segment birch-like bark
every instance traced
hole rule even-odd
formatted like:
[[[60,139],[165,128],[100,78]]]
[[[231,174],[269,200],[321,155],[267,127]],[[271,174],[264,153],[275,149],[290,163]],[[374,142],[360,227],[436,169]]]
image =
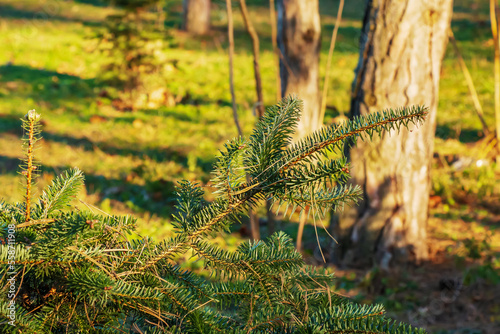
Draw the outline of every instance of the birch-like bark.
[[[207,34],[210,30],[210,12],[211,0],[183,0],[183,13],[184,19],[183,24],[184,30],[192,34],[197,35],[203,35]]]
[[[353,167],[353,182],[362,185],[364,192],[364,201],[341,219],[341,229],[350,237],[343,241],[344,253],[344,263],[359,262],[366,264],[374,260],[386,269],[393,262],[408,261],[419,262],[428,258],[426,226],[428,215],[428,201],[431,187],[430,170],[436,122],[440,69],[448,39],[447,30],[450,24],[452,11],[452,0],[368,0],[360,42],[360,57],[353,86],[351,117],[390,108],[419,104],[429,106],[429,114],[424,125],[412,130],[402,129],[400,133],[387,133],[372,142],[361,142],[349,152]]]
[[[321,30],[318,0],[278,0],[278,44],[282,56],[280,62],[281,89],[283,97],[293,94],[302,100],[304,104],[303,112],[298,127],[297,136],[302,137],[320,128],[320,107],[319,72],[319,62],[321,35]]]

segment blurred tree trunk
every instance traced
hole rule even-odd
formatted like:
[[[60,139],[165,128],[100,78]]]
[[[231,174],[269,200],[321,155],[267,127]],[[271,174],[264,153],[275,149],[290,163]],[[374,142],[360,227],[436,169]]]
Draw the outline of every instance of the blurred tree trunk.
[[[188,32],[197,35],[203,35],[208,33],[210,29],[210,10],[211,0],[183,0],[183,11],[184,15],[183,28]]]
[[[298,136],[302,137],[320,127],[320,105],[319,78],[319,61],[321,29],[318,0],[278,0],[278,44],[281,54],[280,64],[281,90],[283,97],[295,93],[304,103],[304,108],[298,128]]]
[[[452,11],[452,0],[368,0],[360,41],[360,56],[353,87],[351,106],[351,116],[363,115],[383,109],[422,104],[430,108],[425,124],[417,129],[385,134],[371,143],[361,142],[349,152],[353,166],[352,172],[354,183],[360,184],[364,191],[364,198],[361,204],[341,217],[340,227],[346,237],[341,244],[344,249],[344,263],[368,264],[373,261],[388,269],[390,263],[412,262],[417,263],[428,258],[426,227],[428,215],[428,202],[431,185],[430,178],[430,168],[436,124],[440,70],[448,38],[447,31],[450,24]]]

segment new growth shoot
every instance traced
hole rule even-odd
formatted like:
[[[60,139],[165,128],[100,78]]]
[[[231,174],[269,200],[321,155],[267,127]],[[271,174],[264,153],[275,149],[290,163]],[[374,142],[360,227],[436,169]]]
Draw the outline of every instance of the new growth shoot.
[[[21,165],[22,171],[21,173],[24,177],[26,181],[25,210],[25,220],[27,223],[30,219],[32,188],[34,177],[34,172],[38,167],[34,160],[34,150],[36,142],[41,139],[40,135],[40,114],[37,114],[34,109],[26,114],[22,120],[22,126],[24,130],[23,145],[24,153],[25,157]]]

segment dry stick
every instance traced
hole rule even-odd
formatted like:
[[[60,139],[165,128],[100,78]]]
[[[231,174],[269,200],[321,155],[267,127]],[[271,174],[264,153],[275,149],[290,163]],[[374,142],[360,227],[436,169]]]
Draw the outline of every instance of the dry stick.
[[[495,106],[496,128],[496,135],[498,152],[497,153],[497,168],[500,169],[500,52],[499,50],[500,46],[500,42],[498,32],[498,24],[496,14],[496,4],[495,0],[490,0],[490,14],[491,26],[495,49],[494,60],[495,86]]]
[[[232,103],[233,115],[234,121],[238,131],[240,137],[243,135],[238,119],[235,96],[234,87],[233,65],[234,47],[233,19],[231,0],[226,0],[226,6],[228,18],[228,29],[229,51],[229,66],[230,88]],[[251,209],[249,210],[250,224],[250,230],[252,239],[256,240],[260,240],[260,233],[259,228],[258,219]],[[246,177],[248,183],[250,182],[248,174]]]
[[[278,52],[280,60],[282,61],[286,69],[289,76],[294,77],[295,77],[295,74],[288,63],[287,59],[286,59],[281,50],[281,49],[278,48]]]
[[[323,123],[326,110],[326,105],[328,86],[329,76],[334,48],[335,48],[337,34],[341,21],[344,4],[344,0],[340,0],[339,7],[334,28],[332,35],[327,62],[325,77],[322,95],[320,115],[320,119],[319,124],[322,125]],[[297,250],[301,251],[302,243],[302,234],[306,220],[306,216],[300,216],[299,225],[299,233],[297,237]],[[323,254],[321,250],[321,246],[318,240],[318,246],[321,252],[322,257],[324,258]]]
[[[257,114],[260,119],[264,114],[264,107],[263,100],[262,85],[260,73],[259,60],[259,39],[258,35],[255,30],[254,27],[249,18],[248,12],[245,0],[239,0],[241,11],[246,29],[251,38],[252,42],[254,73],[256,83],[257,103]]]
[[[157,8],[156,8],[158,13],[157,24],[157,29],[161,31],[163,31],[165,30],[164,26],[165,24],[165,20],[166,16],[164,7],[165,3],[162,1],[161,1],[157,3]]]
[[[302,249],[302,240],[305,223],[306,223],[308,214],[308,210],[305,208],[304,208],[301,214],[299,221],[299,227],[297,237],[296,248],[299,253]]]
[[[279,61],[280,58],[277,43],[277,26],[276,19],[275,4],[274,0],[270,0],[270,14],[271,30],[272,40],[273,52],[275,56],[276,70],[276,90],[277,102],[282,98],[280,70]]]
[[[484,119],[482,107],[479,100],[472,78],[458,47],[456,40],[454,37],[453,31],[450,28],[448,31],[449,37],[454,49],[459,63],[463,72],[471,95],[475,108],[477,114],[482,124],[484,134],[487,136],[490,132],[486,123]]]
[[[316,238],[317,244],[321,255],[324,263],[327,263],[322,250],[319,238],[317,231],[316,218],[317,213],[315,209],[313,212],[313,219],[314,227]],[[314,197],[311,189],[311,209],[312,211],[315,207],[314,202]]]
[[[246,29],[251,38],[252,42],[254,73],[256,85],[257,100],[257,108],[256,108],[258,117],[261,118],[264,114],[264,108],[262,86],[260,70],[259,59],[260,49],[259,42],[259,38],[257,33],[249,17],[248,11],[245,0],[240,0],[240,6],[242,15]],[[266,201],[267,220],[268,228],[268,233],[271,234],[273,233],[275,228],[274,223],[275,219],[270,206],[270,202]]]
[[[229,80],[232,103],[233,115],[234,121],[238,131],[239,136],[243,135],[239,122],[237,112],[234,88],[233,67],[234,45],[233,22],[232,9],[231,4],[231,0],[226,0],[226,5],[228,20],[228,29],[229,51]]]
[[[319,125],[323,124],[324,117],[326,110],[326,103],[328,87],[329,77],[331,64],[333,53],[335,47],[338,30],[341,20],[344,3],[344,0],[340,0],[339,7],[337,14],[337,16],[332,36],[329,51],[327,63],[324,83],[322,97],[320,115],[320,120]]]
[[[16,228],[19,228],[31,226],[35,225],[46,224],[50,223],[55,222],[55,219],[41,219],[39,220],[33,220],[27,221],[23,223],[16,225]]]

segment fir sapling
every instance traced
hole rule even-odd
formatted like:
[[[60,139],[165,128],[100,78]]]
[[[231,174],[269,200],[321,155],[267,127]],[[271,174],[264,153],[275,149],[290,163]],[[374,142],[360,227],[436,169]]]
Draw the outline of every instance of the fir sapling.
[[[356,202],[360,195],[360,188],[346,185],[349,166],[344,158],[332,160],[321,155],[326,149],[341,153],[348,140],[368,140],[375,134],[422,122],[426,114],[426,108],[416,107],[385,111],[322,129],[294,144],[291,140],[301,109],[301,102],[294,98],[285,98],[262,117],[249,138],[236,138],[226,143],[216,160],[213,175],[216,199],[207,203],[199,185],[186,181],[179,183],[177,213],[171,218],[176,235],[157,242],[147,237],[136,239],[131,237],[136,221],[133,217],[113,216],[88,211],[66,208],[83,183],[83,173],[75,168],[55,179],[44,191],[34,205],[0,202],[0,219],[3,243],[0,247],[0,273],[3,277],[0,296],[0,332],[5,333],[314,333],[423,333],[425,331],[385,318],[383,305],[359,305],[331,291],[333,276],[325,270],[306,266],[300,253],[296,251],[291,239],[284,232],[277,232],[264,241],[245,241],[234,251],[223,250],[213,242],[213,235],[227,230],[240,216],[263,200],[271,200],[277,209],[288,212],[309,206],[321,214],[330,208]],[[14,299],[8,297],[8,277],[9,248],[6,243],[9,225],[15,225],[15,285],[17,293]],[[210,275],[202,275],[179,268],[178,258],[188,251],[205,260],[205,270]],[[9,308],[15,299],[15,327],[9,324]]]

